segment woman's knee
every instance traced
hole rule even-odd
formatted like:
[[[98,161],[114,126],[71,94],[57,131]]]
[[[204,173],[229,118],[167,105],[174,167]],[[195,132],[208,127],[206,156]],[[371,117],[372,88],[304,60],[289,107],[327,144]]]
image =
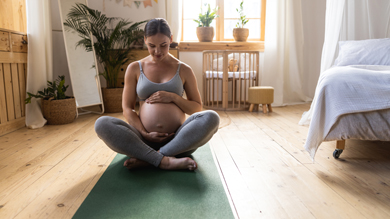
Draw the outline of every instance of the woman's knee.
[[[112,117],[106,116],[102,116],[97,119],[95,123],[95,131],[98,135],[99,136],[103,135],[106,131],[110,129],[110,125],[111,127],[113,123],[112,121]]]
[[[205,110],[207,111],[203,111],[204,113],[203,117],[204,116],[207,122],[208,123],[214,126],[218,127],[219,125],[220,119],[219,114],[212,110]]]

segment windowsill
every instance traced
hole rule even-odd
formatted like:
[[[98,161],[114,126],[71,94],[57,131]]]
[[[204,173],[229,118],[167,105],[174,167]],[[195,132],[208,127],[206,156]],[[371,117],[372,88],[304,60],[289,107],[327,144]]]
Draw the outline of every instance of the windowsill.
[[[224,41],[204,42],[200,42],[195,41],[191,42],[180,42],[178,46],[178,48],[180,52],[192,52],[196,51],[213,50],[239,50],[258,51],[263,52],[264,50],[264,41],[250,41],[246,42]]]

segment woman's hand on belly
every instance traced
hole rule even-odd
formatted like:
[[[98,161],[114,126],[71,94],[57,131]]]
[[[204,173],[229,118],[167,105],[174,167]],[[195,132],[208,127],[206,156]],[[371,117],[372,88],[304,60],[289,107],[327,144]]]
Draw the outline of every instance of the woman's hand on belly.
[[[139,116],[142,124],[147,132],[150,133],[154,132],[159,133],[169,133],[167,134],[175,133],[180,126],[182,125],[185,120],[185,115],[183,111],[174,103],[157,103],[151,104],[145,103],[141,104]]]
[[[157,103],[170,103],[174,101],[174,98],[176,94],[170,92],[162,91],[158,91],[154,93],[145,100],[145,102],[150,104]]]
[[[150,133],[145,133],[142,135],[144,139],[150,142],[154,142],[161,143],[171,140],[174,136],[175,133],[166,133],[152,132],[148,132]]]

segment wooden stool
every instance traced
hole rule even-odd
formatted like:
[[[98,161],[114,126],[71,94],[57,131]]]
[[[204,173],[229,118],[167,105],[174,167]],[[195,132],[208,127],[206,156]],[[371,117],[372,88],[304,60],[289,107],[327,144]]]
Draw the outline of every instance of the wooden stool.
[[[249,88],[248,97],[248,102],[251,103],[249,110],[249,112],[252,112],[255,107],[257,111],[258,104],[262,104],[263,109],[263,113],[267,113],[267,107],[268,105],[268,112],[272,112],[271,102],[272,104],[274,100],[274,88],[269,86],[254,86]]]

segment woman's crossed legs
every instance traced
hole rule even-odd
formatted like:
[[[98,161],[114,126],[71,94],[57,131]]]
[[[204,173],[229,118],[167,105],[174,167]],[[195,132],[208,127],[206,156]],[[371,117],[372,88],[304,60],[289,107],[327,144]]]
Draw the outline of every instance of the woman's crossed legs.
[[[175,156],[179,157],[188,156],[193,153],[196,149],[209,141],[213,135],[217,132],[219,124],[219,117],[217,113],[209,110],[192,114],[176,132],[172,140],[164,144],[159,144],[145,141],[139,132],[133,127],[124,121],[113,117],[105,116],[99,118],[95,124],[95,130],[99,137],[113,150],[118,153],[124,154],[131,157],[123,164],[130,169],[151,164],[151,165],[165,169],[188,169],[193,170],[197,168],[195,161],[188,157],[180,158],[175,158]]]

